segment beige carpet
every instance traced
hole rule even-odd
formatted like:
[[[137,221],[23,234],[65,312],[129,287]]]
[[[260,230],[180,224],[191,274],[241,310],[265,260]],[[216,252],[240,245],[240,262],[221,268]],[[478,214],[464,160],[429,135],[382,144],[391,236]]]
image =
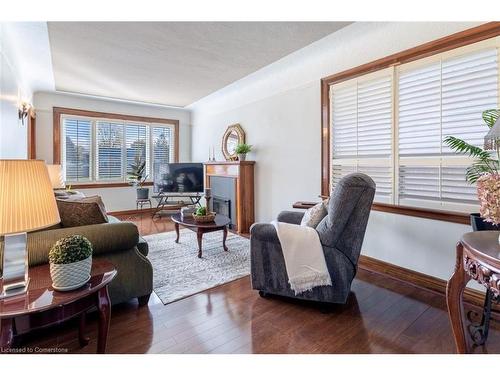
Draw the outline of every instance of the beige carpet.
[[[149,246],[148,258],[153,266],[153,289],[163,303],[167,304],[186,297],[245,276],[250,274],[250,243],[248,239],[229,232],[226,243],[229,251],[225,252],[222,246],[222,231],[207,233],[203,235],[203,255],[201,259],[197,257],[198,247],[196,233],[187,229],[181,229],[180,234],[180,244],[175,243],[176,235],[174,231],[144,236]]]

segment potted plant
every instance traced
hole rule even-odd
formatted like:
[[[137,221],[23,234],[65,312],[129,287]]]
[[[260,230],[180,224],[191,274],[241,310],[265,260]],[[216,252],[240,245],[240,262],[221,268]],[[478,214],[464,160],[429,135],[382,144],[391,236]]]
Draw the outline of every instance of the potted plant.
[[[146,162],[140,154],[136,154],[134,161],[130,166],[130,170],[127,174],[128,178],[132,185],[136,187],[137,199],[149,199],[149,189],[143,186],[148,176],[146,173]]]
[[[48,255],[53,289],[61,291],[67,291],[76,289],[84,285],[90,279],[90,275],[92,260],[92,246],[89,240],[80,235],[73,235],[62,238],[55,243],[50,250]]]
[[[467,168],[465,179],[471,184],[477,183],[478,191],[478,198],[480,202],[480,213],[475,213],[471,214],[471,224],[474,231],[483,230],[500,230],[500,149],[496,146],[496,158],[487,150],[470,144],[458,138],[451,136],[447,136],[444,141],[451,149],[458,153],[467,155],[475,159],[472,165]],[[491,129],[500,116],[500,110],[492,109],[483,112],[482,117],[486,125]]]
[[[253,146],[243,143],[236,145],[235,151],[240,161],[245,161],[246,159],[246,154],[250,152]]]

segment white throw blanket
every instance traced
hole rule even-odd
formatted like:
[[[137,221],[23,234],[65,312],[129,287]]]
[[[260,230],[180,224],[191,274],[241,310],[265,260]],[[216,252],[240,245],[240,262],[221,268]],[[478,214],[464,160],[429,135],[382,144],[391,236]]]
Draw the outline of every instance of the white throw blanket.
[[[321,243],[318,234],[314,228],[275,221],[271,222],[276,229],[278,237],[280,241],[283,253],[290,286],[296,295],[309,290],[317,286],[332,285],[330,275],[328,271]]]

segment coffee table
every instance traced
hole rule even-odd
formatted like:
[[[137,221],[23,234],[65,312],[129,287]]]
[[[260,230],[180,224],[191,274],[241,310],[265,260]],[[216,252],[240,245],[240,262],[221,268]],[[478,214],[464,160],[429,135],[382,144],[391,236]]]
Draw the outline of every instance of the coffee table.
[[[226,216],[217,214],[213,222],[202,223],[198,223],[191,217],[186,217],[182,218],[180,213],[178,213],[171,216],[172,220],[175,224],[175,228],[177,236],[175,242],[179,243],[180,232],[179,231],[179,226],[181,225],[196,231],[197,235],[198,245],[198,258],[202,258],[202,238],[204,233],[222,230],[223,232],[223,245],[224,251],[228,251],[226,244],[227,234],[228,230],[228,226],[232,221]]]
[[[33,329],[49,326],[76,317],[80,318],[79,331],[79,342],[81,346],[88,345],[89,339],[85,334],[86,313],[96,307],[98,311],[98,334],[97,353],[104,353],[110,321],[111,307],[108,291],[108,284],[113,280],[117,273],[114,265],[107,261],[93,258],[90,280],[83,286],[75,290],[66,292],[58,292],[51,287],[52,283],[48,264],[28,268],[30,280],[27,293],[5,299],[0,300],[0,347],[4,353],[12,347],[14,335],[27,332]]]

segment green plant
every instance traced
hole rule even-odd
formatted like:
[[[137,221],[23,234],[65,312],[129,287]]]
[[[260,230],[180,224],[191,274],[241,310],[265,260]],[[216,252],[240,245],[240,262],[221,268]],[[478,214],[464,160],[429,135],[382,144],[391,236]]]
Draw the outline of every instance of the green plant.
[[[458,138],[452,136],[448,136],[444,139],[444,143],[457,153],[467,155],[475,159],[472,165],[467,168],[466,173],[466,179],[469,183],[473,184],[483,175],[487,173],[495,174],[500,173],[500,150],[497,150],[497,159],[494,158],[491,153],[481,148],[470,144]],[[491,128],[500,115],[500,109],[491,109],[483,112],[482,117],[486,125]]]
[[[136,153],[133,163],[129,165],[130,171],[126,173],[130,182],[135,186],[142,188],[148,176],[146,173],[146,162],[140,153]]]
[[[235,149],[235,152],[238,154],[246,154],[250,152],[252,148],[252,146],[244,143],[240,144],[238,144]]]
[[[50,250],[48,255],[50,263],[55,264],[67,264],[77,262],[85,259],[92,255],[92,245],[88,239],[80,235],[73,235],[62,238],[55,243]]]
[[[198,216],[205,216],[207,215],[207,211],[206,207],[202,206],[196,209],[195,215]]]

